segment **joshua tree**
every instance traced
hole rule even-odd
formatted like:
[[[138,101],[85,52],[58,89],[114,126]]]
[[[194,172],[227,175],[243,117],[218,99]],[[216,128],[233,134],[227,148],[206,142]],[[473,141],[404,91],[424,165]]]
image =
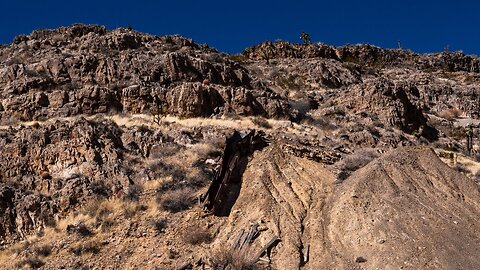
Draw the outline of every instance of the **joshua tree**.
[[[156,106],[151,108],[150,111],[151,114],[153,119],[153,122],[158,125],[161,125],[162,121],[162,120],[165,116],[165,108],[163,102],[156,102]]]
[[[306,32],[302,32],[300,36],[301,40],[305,43],[303,44],[310,44],[311,42],[310,35],[307,33]]]
[[[270,58],[267,52],[262,50],[260,56],[261,54],[261,58],[266,61],[266,64],[270,64],[269,63]]]

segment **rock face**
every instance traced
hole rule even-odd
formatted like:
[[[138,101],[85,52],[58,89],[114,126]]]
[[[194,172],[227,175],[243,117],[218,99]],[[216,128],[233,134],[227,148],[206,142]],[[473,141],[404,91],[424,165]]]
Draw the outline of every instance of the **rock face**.
[[[184,116],[205,116],[217,107],[228,108],[229,112],[259,114],[270,117],[278,117],[286,114],[288,107],[286,103],[252,77],[245,68],[207,47],[196,44],[191,40],[176,36],[156,37],[124,29],[109,31],[99,26],[74,25],[74,27],[35,31],[29,36],[17,37],[12,45],[0,49],[0,56],[3,66],[0,70],[0,87],[4,89],[0,95],[1,104],[0,119],[4,122],[15,120],[39,120],[56,116],[67,116],[118,111],[137,113],[149,113],[150,109],[162,106],[166,113],[176,114]],[[185,94],[190,95],[202,96],[204,105],[183,103]],[[198,82],[209,82],[208,92],[201,90]],[[214,106],[207,111],[200,110],[207,105]],[[217,92],[228,92],[221,97]],[[247,111],[244,106],[256,108]],[[234,105],[239,103],[246,104],[239,107]],[[172,100],[181,101],[171,105]],[[262,99],[266,95],[269,99]]]
[[[290,99],[297,96],[299,92],[315,99],[318,105],[328,103],[333,96],[335,103],[346,96],[361,99],[372,83],[363,83],[375,78],[379,79],[387,77],[396,85],[407,85],[411,89],[416,88],[417,96],[407,95],[398,92],[394,98],[399,102],[390,102],[394,110],[403,111],[409,102],[417,108],[413,114],[418,115],[418,110],[438,113],[442,110],[454,106],[462,110],[468,115],[477,115],[479,96],[478,86],[480,67],[480,60],[473,56],[465,55],[459,52],[448,52],[429,54],[417,54],[410,51],[397,49],[384,49],[369,45],[351,45],[340,47],[329,46],[324,44],[292,44],[284,42],[266,42],[244,50],[243,55],[252,62],[249,66],[251,71],[260,70],[257,74],[263,74],[270,83],[290,93],[283,93]],[[418,123],[406,123],[404,117],[398,114],[398,118],[393,121],[397,127],[404,128],[405,124],[414,126]],[[376,105],[378,109],[383,110],[381,103]],[[338,88],[343,91],[329,91]],[[405,96],[414,99],[406,101]],[[394,103],[401,105],[398,109]]]
[[[129,159],[125,155],[141,158],[150,157],[151,149],[166,143],[172,143],[173,139],[159,132],[155,132],[147,128],[141,129],[136,128],[120,129],[115,123],[105,120],[94,121],[94,120],[79,119],[71,122],[65,121],[57,121],[44,125],[37,125],[6,130],[0,130],[0,143],[2,150],[0,157],[0,206],[1,212],[0,239],[8,241],[22,238],[37,229],[45,228],[55,218],[59,218],[87,200],[92,198],[113,196],[121,192],[125,193],[131,186],[145,181],[150,175],[135,159]],[[134,164],[138,166],[136,170],[131,169]]]
[[[225,223],[214,244],[234,243],[241,230],[257,224],[260,232],[251,247],[254,251],[260,249],[275,235],[281,239],[271,257],[273,269],[357,269],[360,262],[364,268],[393,268],[399,265],[407,265],[409,269],[447,269],[458,268],[477,269],[480,263],[477,259],[480,229],[476,220],[480,215],[479,201],[480,189],[474,182],[445,165],[430,149],[420,147],[401,148],[385,154],[358,171],[341,183],[334,184],[334,177],[318,163],[286,154],[274,146],[270,146],[264,151],[256,153],[244,175],[243,186],[229,220]]]
[[[345,98],[339,100],[339,104],[343,104],[352,111],[356,113],[373,113],[378,115],[380,122],[385,126],[398,127],[405,131],[410,132],[416,130],[421,126],[426,126],[427,118],[423,115],[422,104],[419,91],[414,84],[397,83],[381,78],[366,82],[355,87],[349,92],[345,93]],[[352,92],[360,93],[359,97],[354,95]]]

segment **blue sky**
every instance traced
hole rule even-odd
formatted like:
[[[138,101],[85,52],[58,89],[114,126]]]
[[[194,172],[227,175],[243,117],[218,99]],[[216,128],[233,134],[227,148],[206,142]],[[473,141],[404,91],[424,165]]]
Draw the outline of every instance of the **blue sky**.
[[[336,45],[367,43],[389,48],[397,47],[397,40],[401,41],[402,47],[419,52],[434,52],[441,51],[448,45],[451,50],[462,50],[466,53],[480,55],[480,1],[420,1],[403,0],[391,1],[359,1],[347,0],[311,1],[303,0],[287,1],[283,0],[271,1],[250,0],[236,1],[189,1],[155,1],[151,0],[117,1],[86,0],[68,1],[48,1],[15,0],[0,2],[0,44],[9,44],[17,34],[29,34],[32,30],[40,28],[51,28],[70,25],[74,23],[91,23],[104,25],[110,29],[131,25],[136,30],[158,35],[177,34],[192,38],[199,43],[206,43],[220,51],[233,53],[240,52],[246,47],[268,40],[274,41],[278,39],[294,42],[300,42],[299,35],[301,31],[309,32],[313,41]]]

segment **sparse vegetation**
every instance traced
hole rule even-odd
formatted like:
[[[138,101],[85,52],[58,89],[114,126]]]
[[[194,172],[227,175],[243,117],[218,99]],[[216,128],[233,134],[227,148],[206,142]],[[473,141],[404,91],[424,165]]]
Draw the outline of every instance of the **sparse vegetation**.
[[[204,243],[210,243],[213,239],[211,234],[207,229],[200,227],[184,231],[183,240],[187,243],[188,243],[192,245],[198,245]]]
[[[162,101],[158,100],[157,99],[155,103],[150,109],[150,114],[152,118],[153,123],[154,123],[160,126],[161,124],[162,126],[162,120],[165,118],[166,114],[166,104]]]
[[[302,88],[303,84],[304,86],[303,79],[298,75],[294,74],[290,74],[287,76],[279,76],[275,78],[275,83],[280,87],[286,89],[294,90],[298,90]]]
[[[229,55],[229,59],[233,61],[241,64],[245,63],[248,59],[245,55],[241,54],[232,54],[234,55]]]
[[[234,249],[227,245],[225,245],[216,250],[214,250],[213,254],[210,258],[211,265],[213,269],[221,269],[244,270],[258,270],[262,269],[257,263],[254,259],[252,255],[249,251],[245,249],[241,250]]]
[[[51,245],[42,245],[35,248],[35,253],[40,256],[46,257],[50,255],[52,251],[52,249]]]
[[[192,189],[187,187],[188,188],[183,188],[175,190],[170,191],[160,195],[157,200],[162,209],[174,213],[179,212],[188,209],[192,204],[193,197],[193,193]]]
[[[471,172],[470,171],[465,165],[457,163],[458,164],[455,164],[453,168],[457,171],[463,173],[463,174],[467,174]]]
[[[153,146],[150,152],[150,158],[155,159],[157,159],[172,156],[182,150],[182,147],[176,144],[172,143],[167,143],[160,146]]]
[[[340,170],[339,177],[338,175],[339,180],[343,180],[347,178],[351,173],[365,166],[371,161],[380,156],[377,150],[370,148],[362,148],[357,150],[352,154],[339,161],[337,165]]]
[[[90,188],[94,194],[100,197],[105,197],[109,196],[110,192],[109,188],[105,185],[104,181],[98,180],[100,181],[95,181],[91,182],[90,187]]]
[[[68,234],[76,234],[82,237],[89,237],[93,235],[93,233],[88,226],[82,223],[78,223],[80,224],[74,224],[68,225],[66,229]]]
[[[84,242],[77,244],[77,245],[70,248],[69,251],[74,254],[78,256],[88,253],[98,253],[100,250],[100,245],[98,242],[94,241],[86,241],[88,242]]]
[[[255,125],[261,128],[269,129],[272,128],[271,124],[264,118],[259,116],[257,117],[252,117],[251,120]]]
[[[246,49],[244,54],[229,55],[179,36],[162,37],[119,29],[112,31],[98,25],[42,31],[17,39],[18,44],[0,45],[4,91],[0,105],[0,122],[12,125],[0,125],[0,219],[5,223],[0,226],[0,269],[93,269],[116,268],[200,269],[207,268],[227,270],[271,268],[357,266],[368,258],[368,265],[382,264],[386,255],[392,265],[402,265],[408,256],[411,268],[421,268],[427,260],[432,267],[446,265],[477,269],[478,262],[471,255],[480,252],[475,242],[480,228],[474,221],[478,216],[476,181],[480,182],[478,146],[478,91],[480,63],[478,57],[447,53],[421,54],[366,45],[331,46],[321,43],[310,45],[310,34],[302,33],[303,44],[291,44],[287,41],[267,42]],[[242,136],[254,128],[262,134],[231,145],[238,137],[225,138],[237,130]],[[434,246],[441,244],[452,246],[448,258]],[[429,126],[436,127],[439,137],[427,137]],[[463,126],[472,122],[475,134],[467,133]],[[342,244],[351,242],[360,247],[354,252]],[[403,241],[406,235],[417,236],[418,242]],[[475,140],[466,152],[466,136]],[[392,245],[398,255],[388,257]],[[463,256],[466,245],[471,252]],[[417,138],[409,135],[416,129]],[[428,147],[433,147],[440,160]],[[425,222],[438,225],[425,227]],[[384,151],[390,152],[375,160]],[[420,222],[401,222],[406,219]]]
[[[165,218],[159,218],[152,221],[152,225],[155,231],[159,234],[159,233],[163,233],[167,227],[168,223],[167,219]]]
[[[331,131],[337,129],[337,126],[336,126],[329,121],[328,119],[319,117],[314,117],[308,114],[301,120],[301,123],[313,126],[325,131]]]
[[[440,112],[438,116],[450,121],[452,121],[458,118],[463,113],[457,108],[448,108],[450,109],[446,109]]]
[[[127,192],[123,198],[127,201],[138,201],[142,192],[143,192],[143,188],[140,184],[129,185]]]
[[[37,269],[45,265],[45,263],[37,257],[29,257],[21,261],[16,265],[18,269],[24,268],[25,265],[27,265],[32,269]]]
[[[306,33],[307,32],[302,32],[300,36],[300,38],[304,43],[305,44],[311,44],[311,39],[310,34]]]

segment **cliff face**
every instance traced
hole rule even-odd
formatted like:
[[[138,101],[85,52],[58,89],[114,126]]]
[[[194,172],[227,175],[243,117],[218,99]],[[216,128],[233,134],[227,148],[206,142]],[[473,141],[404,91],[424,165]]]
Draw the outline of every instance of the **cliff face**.
[[[252,243],[250,253],[256,253],[276,236],[281,240],[263,261],[275,269],[289,268],[322,269],[368,267],[397,266],[410,256],[412,269],[457,267],[464,258],[468,267],[477,266],[472,251],[456,254],[458,261],[446,262],[447,250],[436,248],[443,238],[453,247],[460,247],[458,235],[415,222],[417,212],[451,230],[457,228],[434,213],[450,214],[465,226],[458,232],[478,238],[478,228],[472,220],[478,219],[478,171],[473,157],[462,155],[466,151],[465,124],[472,124],[477,152],[480,103],[480,59],[460,53],[419,54],[401,49],[384,49],[369,45],[330,46],[323,44],[292,44],[284,42],[267,42],[248,48],[240,55],[229,55],[179,36],[154,36],[127,29],[107,30],[104,26],[74,25],[51,30],[38,30],[27,36],[17,36],[12,44],[0,47],[0,268],[24,267],[67,268],[78,269],[133,266],[146,269],[199,268],[213,264],[211,251],[232,242],[253,223],[258,225],[260,237]],[[207,215],[195,205],[220,166],[224,139],[235,131],[245,132],[250,129],[262,129],[271,145],[242,160],[241,178],[229,218]],[[425,147],[434,147],[446,158],[452,150],[473,169],[456,168],[468,177],[448,168]],[[387,260],[376,258],[375,253],[385,257],[397,247],[402,249],[401,256]],[[357,173],[352,172],[393,148],[402,148],[382,157]],[[402,242],[406,235],[422,243],[429,251],[424,252],[412,242]],[[48,254],[38,251],[46,245],[51,248]],[[224,249],[228,256],[246,257]],[[370,228],[380,232],[383,238],[377,239]],[[360,256],[367,256],[367,262],[354,262]],[[438,198],[445,195],[448,200],[442,205]],[[401,225],[402,217],[409,220],[406,226]],[[479,241],[463,239],[473,246]],[[436,237],[420,236],[431,232]],[[348,246],[359,240],[359,246]]]
[[[0,59],[3,63],[0,78],[2,106],[0,119],[4,122],[15,120],[39,120],[57,116],[63,117],[81,114],[89,114],[119,111],[134,113],[146,113],[161,106],[164,112],[186,116],[206,116],[223,111],[244,114],[257,114],[271,117],[285,115],[286,105],[272,92],[249,74],[248,70],[212,49],[196,44],[191,40],[176,36],[156,37],[124,29],[109,31],[99,26],[76,25],[68,28],[35,31],[29,36],[17,37],[12,45],[0,49]]]

